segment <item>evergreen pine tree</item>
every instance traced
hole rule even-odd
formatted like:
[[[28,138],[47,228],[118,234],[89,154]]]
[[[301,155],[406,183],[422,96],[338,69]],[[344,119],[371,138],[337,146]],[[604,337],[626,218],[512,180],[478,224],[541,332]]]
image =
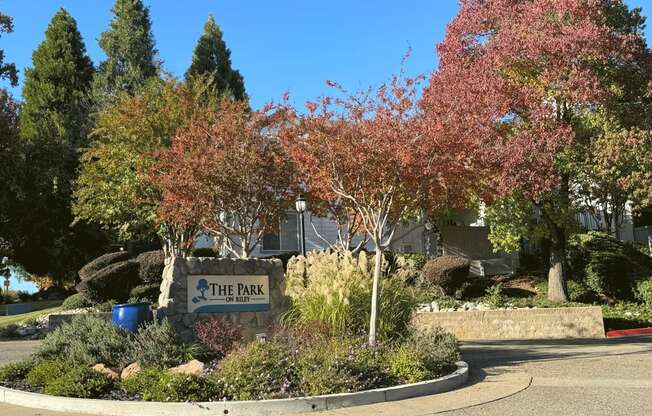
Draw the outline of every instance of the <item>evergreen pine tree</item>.
[[[85,46],[74,19],[64,9],[60,9],[54,16],[47,29],[44,40],[33,53],[33,67],[26,70],[20,119],[21,138],[30,142],[43,140],[68,145],[75,149],[85,144],[89,108],[87,96],[94,72],[92,63],[86,52]]]
[[[79,243],[87,231],[80,226],[71,227],[71,188],[76,174],[80,150],[87,145],[88,120],[91,107],[88,100],[94,69],[74,19],[64,9],[60,9],[52,19],[46,31],[44,40],[32,54],[33,67],[26,70],[23,93],[23,103],[20,113],[20,137],[25,153],[27,163],[23,174],[24,204],[21,214],[20,233],[24,239],[16,250],[16,260],[23,264],[29,272],[37,274],[49,274],[60,280],[74,276],[77,267],[76,260],[85,261],[84,253],[93,245],[87,241]]]
[[[112,102],[122,93],[134,94],[142,87],[149,78],[159,76],[159,63],[156,57],[157,53],[151,28],[151,22],[148,9],[141,0],[116,0],[112,9],[114,16],[110,24],[109,29],[100,35],[99,44],[106,54],[106,60],[101,63],[94,82],[94,96],[99,105]]]
[[[17,71],[14,63],[4,63],[4,50],[0,49],[0,79],[8,79],[12,86],[16,86],[18,82]],[[11,17],[0,12],[0,34],[5,33],[13,33],[13,20]]]
[[[194,51],[191,65],[185,75],[186,79],[197,76],[207,76],[213,90],[216,95],[229,95],[236,99],[241,100],[246,97],[244,83],[242,75],[231,67],[230,52],[222,38],[222,32],[220,28],[216,23],[212,15],[210,15],[204,26],[204,32],[199,39]]]

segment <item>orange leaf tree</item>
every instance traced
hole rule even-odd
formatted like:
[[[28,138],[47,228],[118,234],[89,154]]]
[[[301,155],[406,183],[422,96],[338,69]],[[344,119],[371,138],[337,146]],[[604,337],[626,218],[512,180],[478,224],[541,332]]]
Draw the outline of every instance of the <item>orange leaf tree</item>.
[[[158,161],[150,174],[150,180],[161,190],[163,197],[158,209],[159,220],[175,224],[195,224],[217,237],[224,251],[241,258],[247,258],[266,232],[277,232],[279,223],[291,201],[294,179],[293,167],[282,147],[273,137],[276,120],[267,107],[261,111],[251,111],[247,102],[233,101],[224,97],[220,102],[214,116],[196,120],[186,128],[179,130],[170,148],[158,154]]]
[[[477,142],[475,149],[486,150],[477,154],[490,173],[487,177],[499,198],[519,195],[538,207],[552,245],[549,276],[549,298],[553,300],[567,300],[565,255],[568,232],[576,221],[572,207],[572,180],[561,156],[578,141],[578,127],[584,115],[609,100],[615,89],[610,86],[610,71],[633,60],[641,52],[637,34],[616,29],[607,12],[623,3],[618,0],[462,0],[458,14],[448,27],[445,39],[438,47],[440,64],[424,94],[423,107],[430,124],[441,127],[444,135]]]
[[[459,171],[465,169],[463,162],[446,165],[443,159],[463,160],[459,155],[444,154],[437,152],[447,150],[447,146],[438,147],[444,138],[424,129],[417,98],[419,78],[396,77],[376,89],[370,88],[358,94],[349,94],[336,84],[329,82],[330,86],[337,90],[337,98],[328,96],[307,104],[307,112],[284,125],[279,134],[311,195],[337,205],[343,201],[355,209],[364,230],[375,247],[375,268],[373,280],[369,342],[373,345],[376,339],[377,303],[383,253],[391,243],[397,226],[400,221],[430,205],[444,201],[448,194],[441,191],[453,181],[452,176],[466,176]],[[298,114],[293,109],[288,114]]]

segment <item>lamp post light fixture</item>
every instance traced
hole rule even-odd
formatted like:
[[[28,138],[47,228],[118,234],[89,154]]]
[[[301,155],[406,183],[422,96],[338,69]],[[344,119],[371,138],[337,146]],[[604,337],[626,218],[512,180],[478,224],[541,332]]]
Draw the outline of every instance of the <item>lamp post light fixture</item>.
[[[2,258],[2,263],[0,267],[0,274],[2,274],[4,278],[4,292],[7,293],[9,289],[10,283],[10,276],[11,276],[9,264],[9,260],[6,256]]]
[[[306,253],[305,240],[304,214],[307,209],[307,200],[302,196],[304,195],[299,195],[295,202],[295,208],[298,214],[299,223],[298,236],[298,241],[301,255],[305,257]]]

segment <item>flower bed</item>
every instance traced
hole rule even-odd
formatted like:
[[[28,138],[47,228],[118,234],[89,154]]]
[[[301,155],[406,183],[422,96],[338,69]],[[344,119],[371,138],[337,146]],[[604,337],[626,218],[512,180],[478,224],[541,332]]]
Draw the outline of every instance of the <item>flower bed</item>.
[[[48,335],[34,355],[27,360],[0,368],[0,385],[16,389],[68,397],[175,402],[191,401],[197,402],[277,399],[361,391],[434,379],[455,371],[459,355],[456,338],[440,330],[412,334],[399,340],[387,341],[374,347],[368,346],[363,336],[337,336],[315,329],[320,326],[276,330],[265,343],[257,341],[246,344],[239,342],[238,330],[221,321],[205,323],[199,332],[204,342],[196,344],[185,344],[178,341],[167,322],[154,323],[144,327],[135,335],[128,334],[105,321],[89,316],[81,315]]]

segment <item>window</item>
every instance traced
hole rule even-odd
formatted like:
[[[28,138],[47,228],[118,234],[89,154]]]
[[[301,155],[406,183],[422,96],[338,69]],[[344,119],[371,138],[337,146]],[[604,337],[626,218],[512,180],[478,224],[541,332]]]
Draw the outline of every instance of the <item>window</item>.
[[[281,222],[279,232],[275,234],[264,234],[262,241],[262,251],[298,251],[298,238],[297,234],[298,230],[297,221],[297,214],[292,211],[286,212],[286,218]]]

